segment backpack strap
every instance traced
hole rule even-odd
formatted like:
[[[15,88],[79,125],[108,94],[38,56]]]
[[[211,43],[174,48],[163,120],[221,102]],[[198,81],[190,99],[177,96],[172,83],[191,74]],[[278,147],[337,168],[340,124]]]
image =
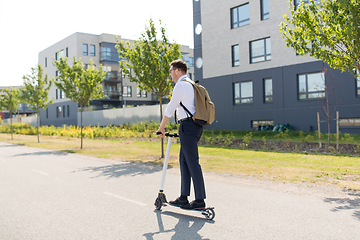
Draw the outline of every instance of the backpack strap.
[[[193,113],[192,115],[191,112],[184,106],[182,102],[180,102],[180,104],[184,109],[186,111],[187,115],[190,115],[190,117],[193,117]]]
[[[192,115],[191,112],[184,106],[182,102],[180,102],[180,104],[186,112],[188,116],[192,117],[191,118],[193,117],[193,113]],[[192,86],[193,84],[193,82],[189,79],[188,78],[188,77],[185,78],[181,80],[184,81],[185,81],[191,84]]]

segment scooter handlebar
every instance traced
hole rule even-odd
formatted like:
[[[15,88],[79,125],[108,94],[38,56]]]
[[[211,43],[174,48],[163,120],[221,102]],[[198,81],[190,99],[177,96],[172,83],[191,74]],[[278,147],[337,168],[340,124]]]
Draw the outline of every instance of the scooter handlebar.
[[[166,132],[165,135],[167,137],[178,137],[180,136],[176,133],[172,133]],[[156,135],[160,135],[162,133],[160,132],[156,132]]]

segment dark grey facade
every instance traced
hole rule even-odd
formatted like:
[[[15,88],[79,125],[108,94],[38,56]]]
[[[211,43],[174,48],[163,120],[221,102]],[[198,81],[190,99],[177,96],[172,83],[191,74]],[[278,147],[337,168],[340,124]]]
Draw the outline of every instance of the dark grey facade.
[[[206,87],[215,105],[216,113],[216,120],[208,129],[245,130],[255,129],[258,125],[266,125],[289,124],[297,130],[314,131],[318,128],[317,115],[319,111],[321,121],[327,120],[321,110],[325,105],[326,93],[324,85],[326,85],[330,102],[331,124],[331,133],[336,131],[335,111],[339,111],[340,133],[360,133],[360,84],[351,73],[332,69],[326,64],[307,55],[299,57],[294,50],[287,48],[282,39],[279,29],[279,24],[283,20],[282,15],[288,13],[288,7],[286,1],[278,0],[267,1],[268,9],[264,12],[260,1],[228,0],[221,2],[214,0],[193,0],[194,36],[194,48],[195,74],[202,85]],[[247,14],[240,16],[234,20],[231,11],[243,6],[251,6],[246,8]],[[271,82],[271,100],[267,102],[267,91],[265,91],[265,82],[269,78]],[[321,122],[321,128],[321,132],[327,132],[327,123]],[[242,98],[242,91],[247,83],[247,88]],[[244,25],[240,25],[240,21],[244,20]],[[234,28],[232,22],[238,24]],[[202,32],[198,32],[200,24]],[[234,49],[239,52],[234,53]]]
[[[70,125],[77,126],[77,120],[78,104],[74,102],[70,101],[61,101],[63,102],[59,102],[49,105],[48,105],[47,109],[41,109],[40,112],[40,125],[48,125],[48,126],[52,125],[56,127],[62,126],[65,125]],[[61,107],[61,111],[59,111],[60,109]]]
[[[298,130],[308,131],[311,130],[317,130],[317,112],[319,112],[321,120],[327,119],[321,112],[320,108],[324,106],[324,99],[307,99],[301,100],[298,96],[298,74],[317,72],[321,71],[326,66],[322,61],[308,63],[281,67],[257,71],[224,76],[202,80],[201,83],[207,88],[216,107],[216,121],[208,128],[217,129],[242,130],[247,129],[255,129],[252,125],[253,121],[272,121],[276,124],[289,124]],[[353,75],[349,73],[342,73],[338,70],[332,70],[327,72],[327,81],[329,90],[334,85],[336,90],[329,94],[331,105],[331,112],[339,111],[340,119],[356,118],[360,118],[360,97],[356,92],[356,81]],[[235,83],[250,80],[253,82],[253,103],[234,104],[234,95],[233,84]],[[273,82],[273,101],[269,103],[264,102],[264,90],[263,79],[272,78]],[[360,126],[340,126],[340,132],[360,133]],[[336,120],[331,120],[331,131],[336,132]],[[321,132],[327,132],[327,124],[323,122],[321,125]],[[335,101],[334,95],[336,97],[337,105]],[[336,118],[335,113],[333,118]],[[331,80],[333,76],[334,81]]]

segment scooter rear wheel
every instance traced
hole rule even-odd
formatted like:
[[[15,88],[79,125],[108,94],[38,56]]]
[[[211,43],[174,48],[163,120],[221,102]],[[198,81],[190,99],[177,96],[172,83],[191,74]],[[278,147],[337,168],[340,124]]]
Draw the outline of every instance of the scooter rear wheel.
[[[204,214],[207,220],[212,220],[215,216],[215,211],[211,208],[207,209],[206,209]]]

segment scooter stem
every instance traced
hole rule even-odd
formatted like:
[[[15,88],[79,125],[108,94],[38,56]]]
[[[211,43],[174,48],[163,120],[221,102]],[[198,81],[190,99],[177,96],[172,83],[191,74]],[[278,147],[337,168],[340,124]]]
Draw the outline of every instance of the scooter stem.
[[[169,158],[170,154],[171,145],[172,141],[172,137],[169,136],[168,138],[168,142],[165,156],[163,168],[162,175],[161,179],[160,186],[159,190],[162,191],[163,191],[164,183],[167,169],[168,165]]]

